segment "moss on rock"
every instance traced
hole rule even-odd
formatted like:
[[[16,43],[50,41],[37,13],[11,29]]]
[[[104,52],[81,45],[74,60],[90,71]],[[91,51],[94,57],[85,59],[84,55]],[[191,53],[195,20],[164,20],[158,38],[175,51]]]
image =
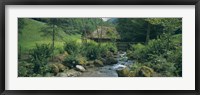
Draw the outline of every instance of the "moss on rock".
[[[145,66],[143,66],[139,69],[138,74],[137,76],[148,77],[152,77],[154,73],[154,70],[152,68]]]
[[[127,67],[122,69],[116,70],[119,77],[128,77],[129,75],[130,70],[127,68]]]

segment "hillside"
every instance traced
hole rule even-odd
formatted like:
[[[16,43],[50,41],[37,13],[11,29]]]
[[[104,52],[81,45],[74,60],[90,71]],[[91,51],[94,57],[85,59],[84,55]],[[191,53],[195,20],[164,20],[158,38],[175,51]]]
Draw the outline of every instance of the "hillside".
[[[20,45],[18,45],[21,50],[20,52],[25,53],[26,50],[29,50],[35,47],[36,43],[38,44],[42,44],[46,43],[47,44],[51,44],[52,42],[52,37],[51,35],[44,32],[43,29],[44,28],[47,26],[46,23],[45,23],[31,19],[30,19],[26,18],[28,19],[23,19],[25,20],[25,24],[24,28],[23,28],[21,33],[19,33],[18,38],[19,42],[18,44]],[[76,39],[80,38],[80,35],[76,34],[77,35],[68,35],[63,31],[60,29],[56,32],[55,43],[56,48],[61,48],[63,47],[63,43],[68,40],[71,39]]]

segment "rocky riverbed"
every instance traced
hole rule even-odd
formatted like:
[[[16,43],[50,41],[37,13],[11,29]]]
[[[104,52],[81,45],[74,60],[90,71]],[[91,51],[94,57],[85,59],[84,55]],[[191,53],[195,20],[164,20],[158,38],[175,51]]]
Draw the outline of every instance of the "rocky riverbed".
[[[121,70],[125,68],[130,68],[131,64],[133,64],[133,61],[129,60],[128,59],[126,52],[118,52],[118,55],[116,56],[117,62],[118,60],[117,64],[110,65],[106,65],[102,67],[97,67],[87,68],[87,71],[86,71],[79,75],[81,76],[78,77],[118,77],[118,75],[117,70]]]

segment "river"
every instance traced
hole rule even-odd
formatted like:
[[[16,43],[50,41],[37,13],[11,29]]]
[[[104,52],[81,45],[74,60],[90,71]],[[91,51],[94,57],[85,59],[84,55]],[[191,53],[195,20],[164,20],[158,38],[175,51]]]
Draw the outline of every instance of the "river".
[[[133,62],[132,60],[128,60],[128,58],[126,52],[118,52],[117,58],[118,62],[117,64],[111,65],[107,65],[102,67],[88,68],[87,67],[87,71],[82,73],[79,77],[118,77],[118,75],[116,71],[117,69],[121,69],[127,67],[131,67],[129,66],[134,63]]]

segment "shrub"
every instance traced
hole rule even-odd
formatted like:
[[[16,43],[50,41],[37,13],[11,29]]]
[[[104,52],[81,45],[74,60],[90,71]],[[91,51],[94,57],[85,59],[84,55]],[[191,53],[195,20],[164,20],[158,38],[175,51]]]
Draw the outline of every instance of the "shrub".
[[[100,58],[100,53],[101,53],[98,45],[96,44],[98,43],[93,42],[89,42],[84,44],[83,43],[82,50],[82,55],[86,55],[86,57],[90,60],[94,60]]]
[[[66,51],[62,48],[57,48],[57,49],[60,55],[61,54],[62,54]]]
[[[144,63],[142,65],[152,68],[156,73],[161,74],[163,75],[161,76],[182,76],[182,48],[181,43],[182,45],[182,40],[181,34],[176,35],[166,34],[162,34],[161,36],[156,39],[153,39],[151,40],[145,45],[140,44],[132,45],[131,49],[128,52],[128,57],[131,58],[136,59],[137,62]]]
[[[32,75],[33,73],[34,64],[25,62],[24,60],[23,62],[19,62],[18,65],[18,76],[23,77],[28,77]]]
[[[107,50],[113,53],[116,53],[117,51],[117,46],[115,44],[111,43],[106,43],[105,48],[107,48]]]
[[[47,63],[48,62],[48,58],[52,56],[53,50],[53,48],[48,44],[44,44],[40,45],[36,44],[36,48],[32,49],[30,52],[31,62],[34,63],[34,73],[39,74],[43,74],[43,71],[42,70],[46,67],[44,67]]]
[[[161,56],[157,56],[153,55],[155,56],[151,56],[151,58],[150,62],[146,64],[147,66],[153,68],[154,70],[155,71],[163,75],[164,76],[169,76],[167,77],[171,76],[175,76],[176,68],[175,67],[175,63],[169,62],[166,60],[167,59]]]
[[[100,56],[104,58],[108,57],[112,57],[114,56],[112,55],[117,53],[117,46],[115,44],[111,43],[105,43],[103,44],[102,44],[99,46]]]
[[[146,57],[145,56],[145,46],[139,43],[137,44],[132,45],[130,50],[127,55],[132,58],[138,59]]]
[[[64,46],[64,50],[68,52],[66,53],[73,54],[78,54],[79,53],[80,45],[75,41],[71,40],[66,42],[65,42]]]
[[[79,64],[79,60],[78,60],[77,56],[73,55],[68,55],[70,56],[66,57],[63,63],[65,64],[65,66],[72,68],[73,68],[77,65]]]

